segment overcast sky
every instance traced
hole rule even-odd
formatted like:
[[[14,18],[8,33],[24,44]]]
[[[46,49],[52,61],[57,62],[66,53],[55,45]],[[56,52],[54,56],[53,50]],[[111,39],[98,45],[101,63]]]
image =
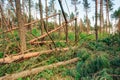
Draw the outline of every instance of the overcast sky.
[[[94,25],[94,22],[92,18],[93,17],[95,13],[94,14],[95,10],[95,5],[94,1],[90,0],[88,0],[90,4],[90,8],[89,11],[88,16],[91,21],[91,24]],[[84,2],[82,2],[83,0],[80,0],[81,2],[79,5],[77,5],[79,13],[78,19],[81,20],[79,19],[84,19],[85,13],[83,6],[83,4],[82,3]],[[114,4],[113,7],[113,11],[110,12],[110,16],[111,14],[112,13],[117,9],[118,9],[119,6],[120,8],[120,0],[113,0]],[[70,12],[74,12],[74,7],[71,3],[71,0],[66,0],[69,8]],[[68,11],[69,12],[66,5],[65,0],[62,0],[62,4],[64,8],[65,12],[67,12],[69,15]],[[55,0],[55,8],[58,10],[60,10],[60,6],[59,5],[58,0]],[[42,0],[42,1],[44,8],[45,8],[45,0]],[[105,18],[105,13],[106,13],[105,9],[105,5],[104,8],[104,16]],[[110,18],[110,19],[113,23],[115,21]],[[48,4],[49,6],[49,1],[51,0],[48,0]],[[44,9],[44,10],[45,10],[45,9]]]

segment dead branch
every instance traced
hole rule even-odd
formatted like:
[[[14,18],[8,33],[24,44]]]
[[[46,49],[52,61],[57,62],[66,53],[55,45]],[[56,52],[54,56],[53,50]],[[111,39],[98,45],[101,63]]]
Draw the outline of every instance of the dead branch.
[[[32,57],[34,57],[44,54],[48,54],[55,51],[66,51],[70,49],[68,48],[63,48],[59,49],[61,48],[55,48],[57,49],[43,51],[39,52],[34,52],[23,54],[16,55],[14,56],[10,56],[3,58],[0,59],[0,64],[12,63],[12,62],[21,60],[28,59]],[[74,46],[73,49],[75,48]]]
[[[68,64],[77,62],[79,59],[77,58],[73,58],[73,59],[61,62],[55,63],[48,65],[36,68],[27,70],[17,73],[11,74],[7,74],[6,76],[0,77],[0,80],[13,80],[24,77],[35,74],[37,74],[47,69],[51,69],[61,66],[67,65]]]

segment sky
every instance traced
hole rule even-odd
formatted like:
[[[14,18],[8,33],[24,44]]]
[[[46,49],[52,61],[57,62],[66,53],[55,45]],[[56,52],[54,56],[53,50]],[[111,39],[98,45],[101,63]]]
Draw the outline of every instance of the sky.
[[[95,10],[95,2],[91,0],[88,0],[89,4],[90,2],[90,7],[89,11],[88,16],[91,21],[91,25],[94,25],[93,17],[95,13],[94,14]],[[74,7],[71,3],[71,0],[66,0],[68,5],[69,9],[68,11],[67,4],[66,6],[65,0],[62,0],[62,4],[64,8],[64,11],[68,13],[69,16],[69,12],[70,10],[70,14],[72,12],[76,12],[74,11]],[[85,10],[84,12],[83,3],[82,5],[83,1],[82,3],[83,0],[78,0],[81,1],[81,2],[78,6],[77,4],[79,15],[78,16],[78,20],[82,19],[83,20],[85,16]],[[113,0],[114,3],[113,8],[113,9],[110,13],[110,15],[116,10],[120,7],[120,0]],[[61,10],[60,7],[59,2],[58,4],[58,0],[55,0],[55,7],[57,10]],[[103,12],[104,14],[104,18],[106,18],[105,15],[106,14],[105,7],[104,8]],[[45,0],[42,0],[42,1],[44,8],[45,8]],[[114,23],[114,18],[113,20],[110,16],[110,21]],[[48,4],[49,6],[49,1],[51,0],[48,0]],[[98,6],[99,8],[99,5]],[[45,9],[44,9],[44,10],[45,10]]]

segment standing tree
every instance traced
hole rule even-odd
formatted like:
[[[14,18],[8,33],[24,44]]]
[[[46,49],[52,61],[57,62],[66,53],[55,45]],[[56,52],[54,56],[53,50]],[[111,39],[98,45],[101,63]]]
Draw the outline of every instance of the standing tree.
[[[98,0],[95,0],[95,33],[96,41],[98,41],[98,28],[97,23],[97,19],[98,7]]]
[[[118,19],[118,24],[117,24],[119,35],[120,33],[120,6],[117,11],[116,9],[112,15],[112,17],[116,19],[117,21]]]
[[[111,0],[103,0],[105,1],[106,9],[106,24],[107,22],[106,26],[106,32],[108,32],[108,29],[107,28],[109,28],[109,34],[110,32],[110,23],[109,14],[109,10],[110,12],[113,8],[112,9],[113,3]]]
[[[26,49],[26,38],[25,34],[26,30],[25,32],[26,29],[25,29],[22,15],[21,8],[20,0],[15,0],[16,6],[16,13],[18,21],[19,32],[20,40],[21,53],[25,53],[24,52]]]
[[[77,9],[77,5],[81,3],[80,2],[79,0],[71,0],[71,4],[75,6],[75,16],[76,18],[78,14]]]
[[[43,11],[42,4],[41,0],[39,0],[39,9],[40,13],[41,25],[41,33],[42,35],[44,30],[44,26],[43,15]]]
[[[48,17],[47,19],[48,15],[48,11],[47,0],[45,0],[45,5],[46,17],[46,28],[48,32],[48,24],[47,26],[48,22]]]
[[[100,35],[102,31],[102,28],[104,27],[104,23],[103,12],[103,0],[100,0]]]
[[[90,29],[88,17],[88,11],[90,7],[90,3],[88,3],[88,0],[83,0],[83,4],[86,15],[86,23],[87,29],[87,33],[89,33]]]
[[[29,7],[29,16],[28,23],[32,22],[31,21],[31,8],[32,4],[31,6],[31,0],[28,1]],[[31,25],[29,25],[28,28],[31,29]]]

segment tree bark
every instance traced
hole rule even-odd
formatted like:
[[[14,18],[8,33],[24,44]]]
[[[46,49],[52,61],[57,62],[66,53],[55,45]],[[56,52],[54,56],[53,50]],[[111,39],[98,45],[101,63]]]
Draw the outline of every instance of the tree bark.
[[[104,25],[103,12],[103,0],[100,0],[100,35],[102,32],[102,28],[103,30]]]
[[[31,21],[31,0],[29,0],[29,18],[28,23],[32,22]],[[28,29],[31,29],[31,25],[28,25]]]
[[[46,10],[46,17],[48,17],[48,11],[47,0],[45,0]],[[46,18],[46,28],[48,32],[48,18]]]
[[[18,23],[19,31],[20,41],[21,53],[25,53],[24,52],[26,49],[26,38],[25,33],[26,31],[24,30],[26,30],[24,26],[23,18],[21,10],[20,0],[15,0],[16,4],[16,14],[18,19]]]
[[[98,0],[95,0],[95,33],[96,41],[98,41],[98,31],[97,20],[97,16],[98,18],[97,14],[98,4]]]
[[[110,34],[110,26],[109,13],[109,0],[106,0],[106,17],[107,21],[106,32],[109,32]]]
[[[88,12],[86,8],[86,21],[87,25],[86,23],[87,27],[87,33],[89,34],[90,29],[88,17]]]
[[[81,18],[80,21],[80,32],[83,32],[83,23]]]
[[[39,9],[40,13],[41,25],[41,34],[43,34],[44,30],[44,26],[43,15],[43,11],[42,4],[41,0],[39,0]]]
[[[51,69],[56,68],[60,66],[63,66],[68,64],[77,62],[79,59],[78,58],[74,58],[66,61],[55,63],[48,65],[36,68],[28,70],[23,71],[18,73],[11,74],[5,75],[7,76],[0,77],[0,80],[13,80],[24,77],[35,74],[37,74],[47,69]]]
[[[69,48],[65,48],[59,49],[61,48],[55,48],[57,49],[43,51],[39,52],[35,52],[24,54],[14,56],[10,56],[3,58],[0,59],[0,64],[13,63],[11,62],[18,61],[26,59],[33,57],[34,57],[44,54],[48,54],[54,51],[65,51],[69,50]],[[76,47],[71,48],[74,49]]]

